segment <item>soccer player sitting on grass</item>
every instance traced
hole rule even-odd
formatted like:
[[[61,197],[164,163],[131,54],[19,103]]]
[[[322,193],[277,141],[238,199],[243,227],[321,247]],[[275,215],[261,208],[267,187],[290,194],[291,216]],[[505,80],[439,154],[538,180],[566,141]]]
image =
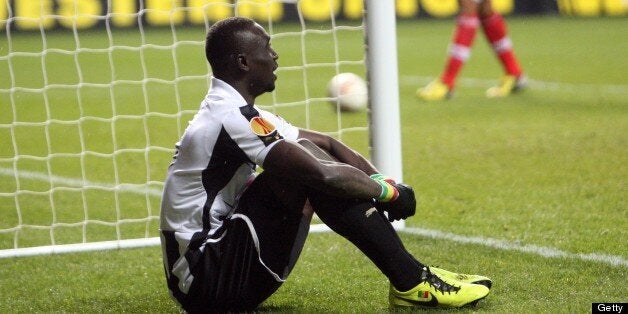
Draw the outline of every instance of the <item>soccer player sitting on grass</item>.
[[[338,141],[324,134],[295,127],[276,115],[260,109],[253,104],[257,96],[275,89],[278,54],[271,48],[270,37],[262,27],[250,19],[234,17],[217,22],[209,29],[206,39],[206,55],[213,72],[211,86],[198,111],[176,146],[177,150],[166,177],[161,210],[161,239],[167,284],[172,295],[187,312],[240,311],[253,310],[277,290],[292,270],[302,249],[314,211],[333,231],[346,238],[361,250],[390,281],[390,306],[440,306],[457,307],[475,303],[489,294],[490,279],[480,276],[461,277],[457,274],[421,264],[404,247],[389,221],[407,218],[415,213],[416,199],[411,187],[386,178],[364,157]],[[256,166],[263,167],[264,171],[256,176]]]
[[[445,68],[440,78],[417,90],[417,96],[422,99],[428,101],[443,100],[451,97],[454,90],[456,78],[463,66],[470,56],[477,28],[481,26],[486,37],[500,61],[505,72],[498,86],[491,87],[486,92],[486,96],[490,98],[496,98],[508,96],[512,93],[525,87],[527,80],[520,67],[513,50],[512,43],[507,33],[506,23],[502,16],[493,10],[491,0],[458,0],[461,10],[457,19],[455,32],[449,50],[449,57]]]

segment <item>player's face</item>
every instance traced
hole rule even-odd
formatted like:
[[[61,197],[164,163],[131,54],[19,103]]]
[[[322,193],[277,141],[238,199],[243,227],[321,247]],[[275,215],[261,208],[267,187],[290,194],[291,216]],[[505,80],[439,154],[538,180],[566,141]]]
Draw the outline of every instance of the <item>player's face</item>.
[[[273,91],[275,88],[276,75],[274,73],[278,66],[277,60],[279,55],[272,49],[270,42],[270,37],[262,27],[256,24],[256,28],[251,33],[252,36],[249,47],[249,52],[247,58],[248,64],[250,68],[249,76],[250,80],[250,93],[256,96],[264,93]]]

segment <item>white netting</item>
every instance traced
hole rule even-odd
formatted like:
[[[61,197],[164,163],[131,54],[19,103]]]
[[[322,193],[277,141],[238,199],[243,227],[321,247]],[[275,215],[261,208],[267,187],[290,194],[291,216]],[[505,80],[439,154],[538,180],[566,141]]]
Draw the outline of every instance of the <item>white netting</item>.
[[[128,1],[64,1],[55,6],[46,6],[46,1],[2,1],[0,23],[4,30],[0,45],[0,205],[0,255],[11,256],[24,248],[43,247],[40,253],[71,251],[79,243],[103,242],[99,248],[134,246],[137,238],[142,243],[156,244],[161,188],[166,169],[174,152],[173,147],[198,106],[208,87],[210,70],[204,58],[204,37],[206,29],[221,15],[243,15],[255,18],[271,34],[274,48],[280,53],[277,90],[258,99],[258,103],[299,126],[316,129],[331,134],[368,155],[368,126],[366,112],[342,114],[330,105],[325,93],[325,85],[333,75],[342,72],[354,72],[365,77],[364,25],[360,19],[336,19],[337,12],[354,12],[361,7],[361,2],[349,1],[355,7],[340,7],[339,1],[212,1],[206,0],[139,2],[139,7],[129,7]],[[87,243],[85,250],[98,247]]]

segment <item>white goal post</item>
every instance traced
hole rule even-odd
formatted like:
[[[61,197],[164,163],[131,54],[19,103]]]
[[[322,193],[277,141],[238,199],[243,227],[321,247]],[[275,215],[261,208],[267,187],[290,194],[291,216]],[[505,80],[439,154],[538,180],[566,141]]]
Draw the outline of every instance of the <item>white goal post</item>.
[[[174,144],[181,135],[208,87],[210,68],[203,59],[204,31],[218,18],[233,15],[251,16],[267,29],[280,56],[277,91],[261,97],[260,106],[280,114],[296,125],[325,132],[369,155],[381,172],[399,181],[403,180],[399,110],[395,2],[378,0],[234,0],[123,1],[119,0],[57,1],[0,0],[0,87],[0,258],[139,247],[159,245],[158,231],[160,191],[169,160],[174,152]],[[344,113],[328,104],[334,101],[323,92],[325,84],[334,74],[353,71],[367,79],[369,88],[369,109],[363,112]],[[324,224],[311,225],[311,232],[330,231]],[[404,221],[393,223],[396,229],[404,228]]]

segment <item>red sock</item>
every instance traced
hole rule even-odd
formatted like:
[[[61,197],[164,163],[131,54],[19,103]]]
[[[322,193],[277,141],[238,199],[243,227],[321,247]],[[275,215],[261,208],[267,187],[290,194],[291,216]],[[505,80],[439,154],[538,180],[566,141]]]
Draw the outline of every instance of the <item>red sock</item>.
[[[475,14],[461,14],[457,19],[453,40],[449,48],[448,56],[449,55],[445,70],[441,77],[441,81],[452,89],[455,84],[455,80],[459,72],[466,61],[470,56],[471,48],[473,44],[476,32],[479,25],[479,17]]]
[[[507,32],[506,24],[502,16],[496,13],[495,13],[481,20],[483,31],[496,54],[499,58],[503,66],[506,73],[512,75],[517,76],[521,75],[522,71],[515,56],[510,38],[508,37]]]

